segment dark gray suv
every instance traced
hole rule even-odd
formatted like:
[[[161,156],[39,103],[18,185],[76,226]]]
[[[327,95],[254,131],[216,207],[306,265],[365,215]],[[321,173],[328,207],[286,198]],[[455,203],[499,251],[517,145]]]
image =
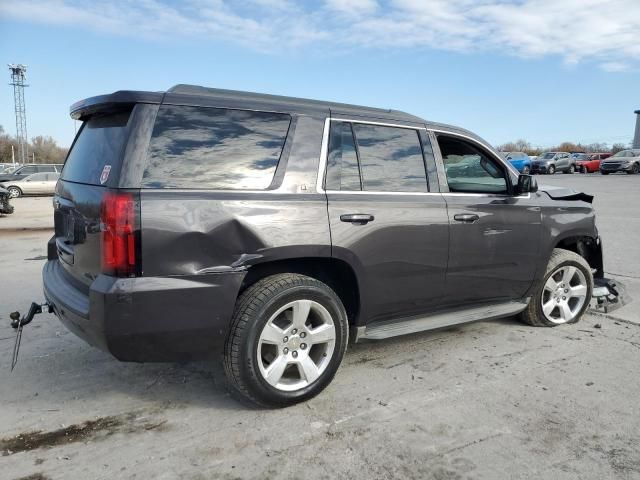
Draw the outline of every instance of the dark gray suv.
[[[516,315],[533,326],[554,326],[578,321],[588,306],[596,279],[603,276],[601,247],[590,196],[560,188],[538,189],[532,177],[519,174],[479,137],[458,127],[429,122],[403,112],[309,100],[178,85],[165,93],[122,91],[81,101],[71,107],[71,116],[84,122],[70,151],[55,194],[55,235],[49,242],[48,259],[43,272],[45,297],[56,315],[79,337],[125,361],[169,361],[221,354],[232,391],[261,405],[282,406],[313,397],[332,381],[350,340],[381,339],[478,320]]]

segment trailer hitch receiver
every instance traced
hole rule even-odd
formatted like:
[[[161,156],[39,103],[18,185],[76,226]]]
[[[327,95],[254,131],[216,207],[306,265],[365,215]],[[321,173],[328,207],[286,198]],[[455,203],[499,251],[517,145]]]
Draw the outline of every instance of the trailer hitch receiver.
[[[40,304],[33,302],[30,307],[28,312],[25,316],[21,317],[20,313],[17,311],[10,313],[11,325],[12,328],[16,329],[16,338],[13,351],[11,367],[11,371],[13,371],[18,359],[22,335],[23,327],[31,322],[36,314],[43,313],[44,310],[48,313],[53,313],[53,307],[47,303]]]

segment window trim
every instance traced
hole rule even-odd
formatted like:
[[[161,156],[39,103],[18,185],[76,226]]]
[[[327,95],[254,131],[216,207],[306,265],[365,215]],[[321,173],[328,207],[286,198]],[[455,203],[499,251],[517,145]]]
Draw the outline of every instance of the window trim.
[[[362,173],[360,163],[359,153],[353,124],[363,124],[407,129],[415,131],[420,145],[420,151],[423,161],[423,166],[425,170],[425,182],[428,190],[430,188],[428,174],[428,170],[424,153],[422,140],[419,134],[420,131],[427,132],[426,126],[409,125],[398,123],[392,123],[340,117],[327,117],[325,120],[316,185],[316,190],[318,193],[335,194],[364,195],[440,195],[440,192],[410,192],[367,190],[354,191],[342,190],[325,190],[325,184],[328,160],[328,147],[330,126],[331,122],[345,122],[350,123],[358,158],[358,162],[362,185]]]

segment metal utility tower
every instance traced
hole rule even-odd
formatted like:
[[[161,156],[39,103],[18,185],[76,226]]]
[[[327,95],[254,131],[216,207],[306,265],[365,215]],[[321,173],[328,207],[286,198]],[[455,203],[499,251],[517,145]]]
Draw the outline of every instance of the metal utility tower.
[[[18,149],[19,158],[21,163],[26,163],[28,158],[28,143],[26,117],[26,110],[24,96],[24,87],[29,86],[25,84],[25,75],[27,67],[21,64],[8,64],[11,74],[11,84],[14,89],[14,99],[16,123],[16,136],[19,144]]]
[[[633,148],[640,148],[640,110],[636,110],[634,113],[637,115],[635,133],[633,143]]]

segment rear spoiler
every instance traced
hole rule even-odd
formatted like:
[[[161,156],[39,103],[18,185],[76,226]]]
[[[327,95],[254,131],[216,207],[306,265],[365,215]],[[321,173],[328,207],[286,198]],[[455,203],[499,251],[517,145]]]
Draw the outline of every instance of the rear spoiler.
[[[75,120],[84,120],[95,113],[114,110],[117,111],[137,103],[160,104],[164,96],[164,92],[126,91],[117,91],[111,94],[92,97],[74,103],[70,108],[70,116]]]

